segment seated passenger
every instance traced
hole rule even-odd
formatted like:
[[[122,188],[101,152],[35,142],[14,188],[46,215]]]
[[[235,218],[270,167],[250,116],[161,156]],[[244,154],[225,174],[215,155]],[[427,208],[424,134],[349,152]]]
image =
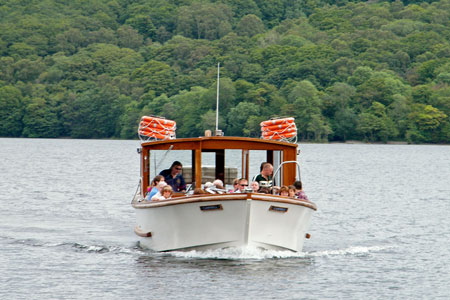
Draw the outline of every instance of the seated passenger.
[[[182,164],[178,161],[174,161],[169,169],[166,169],[160,172],[159,176],[160,175],[164,176],[165,180],[168,185],[172,186],[174,192],[185,192],[186,188],[186,184],[184,179],[182,175],[181,176]]]
[[[287,186],[281,186],[280,191],[279,189],[279,194],[280,196],[284,196],[288,197],[289,195],[289,190]]]
[[[259,183],[257,181],[253,181],[251,184],[251,187],[254,193],[258,192],[260,187],[259,188]]]
[[[239,178],[237,178],[233,180],[233,188],[227,191],[230,193],[233,193],[237,191],[239,188]]]
[[[151,183],[151,185],[149,188],[149,193],[147,193],[146,200],[151,200],[152,197],[159,191],[157,187],[157,186],[160,181],[164,181],[164,177],[162,175],[158,175],[156,176],[155,176]]]
[[[246,188],[248,187],[248,183],[247,179],[243,178],[241,178],[240,180],[239,178],[238,189],[238,190],[234,192],[237,193],[246,193]]]
[[[172,197],[173,191],[172,187],[169,185],[167,185],[163,187],[160,193],[162,194],[160,196],[156,196],[156,194],[152,199],[152,201],[157,201],[170,199]]]
[[[296,194],[295,194],[297,199],[302,200],[309,201],[308,198],[302,188],[302,182],[300,181],[296,181],[295,180],[294,185],[296,189]]]
[[[152,201],[157,201],[162,195],[162,190],[166,185],[167,187],[167,183],[164,181],[160,181],[156,187],[158,191],[157,192],[157,193],[149,199]]]
[[[255,177],[254,181],[257,181],[260,187],[271,187],[272,185],[273,166],[269,163],[265,162],[261,164],[260,171],[261,169],[260,174],[259,174]]]
[[[213,181],[213,186],[214,184],[215,188],[220,189],[224,189],[224,185],[222,181],[223,180],[217,179]]]
[[[289,196],[291,198],[295,198],[295,196],[296,190],[294,185],[290,185],[288,186]]]
[[[257,191],[260,193],[266,194],[270,194],[270,188],[266,187],[259,187],[261,188]]]

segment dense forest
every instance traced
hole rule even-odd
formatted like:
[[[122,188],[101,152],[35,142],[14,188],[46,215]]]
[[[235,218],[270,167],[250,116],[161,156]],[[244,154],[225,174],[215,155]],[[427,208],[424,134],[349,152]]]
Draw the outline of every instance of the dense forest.
[[[199,136],[207,129],[215,129],[217,62],[221,65],[219,126],[227,135],[260,136],[260,121],[276,116],[292,116],[296,118],[299,141],[335,141],[358,140],[373,142],[402,141],[413,143],[450,143],[450,0],[432,1],[406,1],[284,0],[1,0],[0,5],[0,136],[7,137],[137,138],[137,125],[142,114],[163,116],[177,121],[177,137]]]

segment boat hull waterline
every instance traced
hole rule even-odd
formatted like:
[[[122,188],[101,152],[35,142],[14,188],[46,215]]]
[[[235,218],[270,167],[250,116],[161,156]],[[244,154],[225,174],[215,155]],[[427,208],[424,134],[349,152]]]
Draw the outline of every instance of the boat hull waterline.
[[[317,209],[314,203],[272,195],[249,193],[241,194],[201,195],[177,197],[169,200],[154,202],[145,201],[141,202],[134,202],[132,206],[136,209],[137,221],[135,233],[140,236],[140,243],[142,247],[157,251],[182,251],[216,249],[247,246],[256,247],[268,250],[288,250],[296,252],[301,252],[312,214]]]

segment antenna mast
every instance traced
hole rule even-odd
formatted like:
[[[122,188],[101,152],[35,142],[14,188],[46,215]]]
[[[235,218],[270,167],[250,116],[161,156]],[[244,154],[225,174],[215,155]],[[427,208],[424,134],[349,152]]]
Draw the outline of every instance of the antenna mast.
[[[215,135],[217,136],[221,136],[222,134],[222,132],[218,129],[219,115],[219,95],[220,77],[220,62],[218,63],[217,72],[217,88],[216,111],[216,124]]]

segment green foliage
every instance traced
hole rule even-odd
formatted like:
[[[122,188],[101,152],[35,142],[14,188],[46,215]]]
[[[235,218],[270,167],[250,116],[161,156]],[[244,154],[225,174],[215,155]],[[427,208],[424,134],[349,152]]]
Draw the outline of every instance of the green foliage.
[[[260,136],[259,122],[275,116],[292,116],[296,118],[299,140],[318,141],[344,141],[350,139],[384,142],[392,140],[416,143],[450,143],[450,4],[448,0],[388,2],[333,0],[210,0],[64,1],[47,0],[43,1],[3,1],[0,5],[0,136],[99,138],[135,138],[140,116],[151,114],[176,120],[178,137],[198,136],[215,125],[217,62],[221,67],[219,126],[228,135]]]
[[[30,103],[26,106],[25,110],[25,114],[23,118],[24,128],[22,134],[23,136],[33,138],[45,137],[46,138],[52,138],[59,137],[61,134],[62,124],[61,124],[54,107],[50,106],[43,98],[33,98]]]
[[[250,14],[243,17],[239,22],[236,27],[236,31],[239,35],[251,37],[257,34],[265,32],[264,31],[264,25],[260,18],[254,15]]]
[[[0,88],[0,136],[13,137],[17,137],[21,135],[22,129],[23,107],[24,101],[20,91],[16,88],[12,86],[5,86]]]

